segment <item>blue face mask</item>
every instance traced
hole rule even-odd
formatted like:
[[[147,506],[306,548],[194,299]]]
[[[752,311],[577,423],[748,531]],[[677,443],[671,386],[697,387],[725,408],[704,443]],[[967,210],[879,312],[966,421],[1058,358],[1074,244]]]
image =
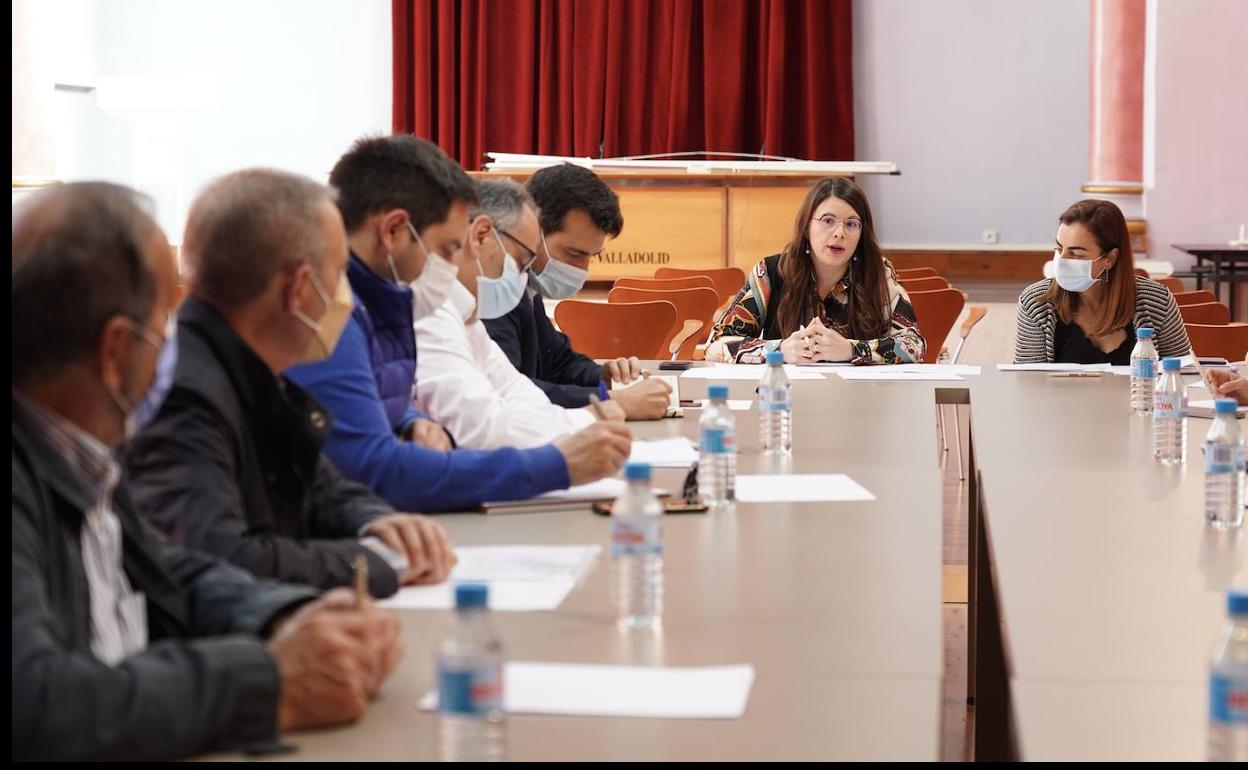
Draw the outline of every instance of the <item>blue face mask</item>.
[[[478,317],[483,320],[490,320],[502,317],[513,310],[520,302],[523,297],[526,284],[526,277],[519,269],[512,255],[508,253],[497,231],[493,231],[503,253],[503,272],[499,278],[490,278],[485,276],[479,258],[477,261],[479,272],[477,280],[477,309]]]
[[[546,245],[543,233],[542,238],[542,248],[548,256],[546,265],[540,274],[530,274],[529,281],[530,286],[545,297],[551,299],[565,299],[573,296],[582,289],[588,276],[587,270],[569,265],[553,257]]]
[[[128,439],[154,420],[172,387],[178,358],[178,349],[176,337],[177,327],[176,318],[171,316],[167,323],[163,343],[156,340],[154,334],[145,327],[137,327],[136,332],[146,341],[158,347],[159,352],[157,356],[153,381],[144,396],[131,408],[126,408],[120,395],[114,393],[114,398],[126,413],[125,426],[125,434]]]

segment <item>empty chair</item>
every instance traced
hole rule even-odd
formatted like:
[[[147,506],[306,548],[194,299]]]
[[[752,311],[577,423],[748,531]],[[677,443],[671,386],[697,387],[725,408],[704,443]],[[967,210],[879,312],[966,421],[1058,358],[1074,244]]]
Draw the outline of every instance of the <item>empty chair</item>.
[[[1185,292],[1186,288],[1182,280],[1174,277],[1165,277],[1157,280],[1157,282],[1165,286],[1174,294]]]
[[[938,359],[943,345],[965,305],[966,295],[961,291],[948,287],[927,291],[908,291],[910,301],[915,313],[919,329],[927,343],[926,355],[923,363],[936,363]]]
[[[1223,325],[1229,324],[1231,320],[1231,314],[1229,309],[1225,304],[1214,302],[1187,304],[1179,306],[1180,315],[1186,324]]]
[[[612,304],[663,301],[671,302],[677,310],[677,317],[664,344],[664,350],[669,350],[673,342],[678,342],[677,349],[673,352],[677,358],[692,360],[696,346],[709,330],[719,305],[718,295],[710,288],[702,287],[674,290],[653,290],[617,286],[608,294],[608,302]],[[696,322],[696,326],[691,326],[688,322]]]
[[[907,293],[919,291],[930,291],[950,288],[949,282],[943,277],[935,276],[937,277],[930,277],[911,279],[899,279],[899,283],[906,289]]]
[[[1238,361],[1248,347],[1248,324],[1213,325],[1184,323],[1195,355],[1205,357],[1220,357],[1232,361]]]
[[[1182,292],[1175,292],[1173,295],[1178,305],[1192,304],[1214,302],[1219,302],[1218,298],[1211,291],[1205,290],[1200,291]]]
[[[918,267],[914,268],[896,269],[895,272],[899,280],[904,279],[914,279],[932,277],[940,277],[939,273],[933,268],[929,267]]]
[[[613,288],[631,288],[657,290],[675,290],[693,288],[706,288],[716,290],[713,281],[707,276],[698,275],[680,278],[664,279],[637,277],[625,277],[616,279],[613,284]]]
[[[643,359],[666,359],[669,355],[664,345],[677,319],[676,307],[671,302],[660,301],[631,304],[614,304],[576,300],[562,300],[555,307],[554,318],[561,331],[569,337],[574,349],[596,359],[636,356]]]
[[[721,306],[725,304],[735,297],[745,284],[746,280],[746,272],[737,267],[730,267],[699,269],[690,269],[667,267],[657,269],[654,278],[659,279],[682,278],[692,276],[704,276],[710,279],[719,298]]]

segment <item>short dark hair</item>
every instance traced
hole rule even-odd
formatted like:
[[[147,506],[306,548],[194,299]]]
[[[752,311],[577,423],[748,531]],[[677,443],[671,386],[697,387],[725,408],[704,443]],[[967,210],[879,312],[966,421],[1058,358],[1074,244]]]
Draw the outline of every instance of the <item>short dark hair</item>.
[[[473,208],[469,215],[474,219],[482,214],[489,215],[496,228],[510,230],[518,227],[523,215],[523,210],[527,207],[539,214],[536,204],[528,192],[514,180],[504,177],[498,178],[478,178],[475,183],[479,201]]]
[[[596,175],[588,169],[568,163],[542,168],[532,175],[526,184],[526,188],[538,205],[540,212],[540,224],[543,232],[550,233],[560,230],[569,211],[583,211],[598,229],[612,237],[619,236],[624,224],[617,194]]]
[[[461,166],[434,144],[410,134],[361,138],[336,163],[330,174],[330,184],[337,190],[339,207],[348,231],[355,231],[372,215],[389,209],[403,209],[410,215],[413,226],[419,231],[445,220],[453,202],[477,203],[477,195],[471,179]]]
[[[14,212],[12,235],[12,380],[19,385],[47,376],[89,355],[106,323],[118,314],[144,324],[155,305],[156,282],[146,251],[161,231],[150,214],[151,202],[130,188],[108,183],[86,182],[60,185],[34,194]]]
[[[298,174],[270,169],[250,169],[231,173],[211,183],[195,200],[188,215],[182,249],[192,294],[224,309],[237,309],[261,295],[276,274],[304,262],[318,268],[326,258],[321,218],[324,205],[333,201],[330,189]]]

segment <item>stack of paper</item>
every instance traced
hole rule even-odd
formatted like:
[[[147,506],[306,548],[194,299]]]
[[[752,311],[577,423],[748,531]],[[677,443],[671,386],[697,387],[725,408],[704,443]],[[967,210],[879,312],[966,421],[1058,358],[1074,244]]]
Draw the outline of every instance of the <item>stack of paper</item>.
[[[506,611],[549,611],[557,608],[592,565],[602,549],[599,545],[512,546],[463,546],[455,549],[459,560],[447,581],[439,585],[403,587],[395,596],[378,602],[379,606],[398,609],[451,609],[454,605],[454,584],[461,582],[480,582],[489,585],[489,604],[492,609]]]
[[[754,667],[748,664],[710,667],[658,667],[519,662],[504,664],[504,710],[509,713],[680,719],[736,719],[744,715],[754,676]],[[434,690],[420,700],[420,709],[435,710],[438,704],[438,693]]]

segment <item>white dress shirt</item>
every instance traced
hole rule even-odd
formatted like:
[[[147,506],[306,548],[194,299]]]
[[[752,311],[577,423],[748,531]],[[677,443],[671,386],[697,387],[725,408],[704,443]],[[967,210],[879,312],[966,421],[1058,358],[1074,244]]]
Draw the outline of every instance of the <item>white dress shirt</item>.
[[[543,445],[595,422],[588,409],[569,409],[553,404],[546,395],[514,366],[490,336],[480,319],[467,323],[475,308],[475,299],[467,289],[457,282],[440,309],[414,323],[417,341],[416,398],[419,408],[453,435],[458,447],[488,449],[508,446],[526,448]]]

